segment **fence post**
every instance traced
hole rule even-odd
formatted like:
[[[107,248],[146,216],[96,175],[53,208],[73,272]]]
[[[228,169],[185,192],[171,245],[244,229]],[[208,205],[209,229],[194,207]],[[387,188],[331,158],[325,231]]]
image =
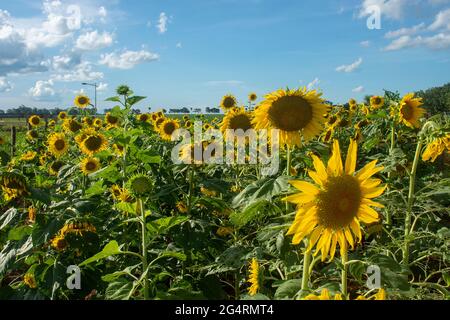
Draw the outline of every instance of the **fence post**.
[[[13,126],[11,128],[11,157],[14,157],[15,153],[16,139],[16,128],[17,127]]]

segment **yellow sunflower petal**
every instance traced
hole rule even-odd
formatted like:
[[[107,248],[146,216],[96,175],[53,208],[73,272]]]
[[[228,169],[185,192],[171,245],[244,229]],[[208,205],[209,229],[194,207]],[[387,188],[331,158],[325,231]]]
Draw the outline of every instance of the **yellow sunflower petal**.
[[[319,193],[319,189],[317,187],[310,183],[305,181],[304,181],[293,180],[288,182],[297,189],[309,195],[316,195]]]
[[[357,156],[357,144],[355,140],[351,139],[350,142],[346,159],[345,166],[345,172],[350,175],[351,175],[355,172]]]
[[[340,152],[340,148],[338,140],[334,140],[332,150],[332,155],[329,160],[327,166],[327,172],[329,175],[336,176],[341,175],[343,172],[343,167],[342,160]]]

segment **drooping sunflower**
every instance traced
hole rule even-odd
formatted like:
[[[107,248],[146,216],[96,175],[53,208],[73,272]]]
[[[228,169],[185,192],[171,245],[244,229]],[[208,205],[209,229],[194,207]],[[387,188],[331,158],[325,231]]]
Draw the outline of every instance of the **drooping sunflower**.
[[[124,146],[118,143],[114,143],[112,147],[113,147],[114,154],[119,157],[124,155],[125,150]]]
[[[357,109],[357,101],[354,99],[350,99],[348,103],[349,103],[349,109],[352,113],[356,111]]]
[[[127,183],[127,189],[137,198],[139,198],[149,193],[152,189],[152,182],[150,178],[146,175],[142,174],[136,174],[130,178]]]
[[[80,148],[83,153],[92,156],[97,153],[107,149],[108,147],[108,142],[106,138],[103,134],[94,131],[90,131],[87,135],[87,136],[79,145]]]
[[[233,95],[229,94],[223,97],[221,102],[220,105],[224,112],[226,112],[231,109],[237,106],[237,101],[235,97]]]
[[[250,296],[253,296],[257,294],[260,286],[259,287],[260,269],[259,264],[256,258],[253,258],[250,265],[249,270],[250,276],[249,274],[249,278],[248,282],[252,285],[248,288],[248,292]]]
[[[63,111],[62,111],[58,114],[58,118],[61,120],[63,120],[67,119],[68,115],[67,112]]]
[[[279,90],[266,95],[265,99],[254,112],[254,116],[253,123],[256,129],[279,129],[281,145],[301,145],[302,137],[305,142],[310,140],[321,133],[323,129],[323,124],[326,120],[324,115],[328,113],[329,107],[315,90],[309,91],[305,88],[295,90]]]
[[[443,136],[433,139],[426,147],[422,155],[422,160],[424,161],[428,161],[435,162],[436,159],[446,151],[446,152],[450,152],[450,133],[448,133],[444,136]]]
[[[400,103],[399,110],[400,121],[404,123],[407,126],[411,128],[420,128],[420,118],[426,113],[425,109],[419,107],[423,105],[422,98],[414,98],[415,93],[409,93],[403,97]]]
[[[22,155],[20,159],[20,160],[30,162],[28,161],[33,161],[36,157],[37,153],[33,151],[28,151]]]
[[[52,133],[49,137],[47,142],[48,144],[48,149],[54,156],[58,158],[65,154],[68,150],[69,149],[69,145],[67,141],[64,133]]]
[[[105,122],[106,122],[108,126],[117,127],[119,125],[120,119],[118,117],[114,116],[109,112],[107,112],[105,116]]]
[[[71,132],[71,133],[75,133],[77,132],[83,128],[81,124],[75,119],[70,119],[68,118],[64,120],[63,125],[64,129]]]
[[[41,124],[41,120],[39,116],[35,115],[33,115],[29,117],[28,122],[31,126],[36,127],[40,125]]]
[[[335,254],[337,244],[339,243],[341,255],[345,254],[347,249],[347,241],[353,249],[355,244],[360,242],[362,236],[360,222],[370,224],[378,221],[379,215],[372,207],[384,207],[371,199],[381,195],[386,187],[380,187],[382,180],[370,178],[384,167],[376,167],[377,160],[372,161],[355,174],[357,155],[357,144],[354,140],[350,140],[345,166],[343,165],[338,141],[334,139],[332,155],[326,167],[322,161],[316,156],[312,155],[315,171],[309,171],[309,175],[317,185],[302,181],[290,181],[292,185],[302,192],[287,197],[285,200],[298,205],[298,210],[294,221],[287,234],[293,236],[292,244],[298,244],[305,238],[309,238],[308,252],[316,245],[315,255],[321,251],[323,262],[329,254],[331,261]]]
[[[379,109],[383,106],[385,101],[383,97],[379,96],[372,96],[370,99],[370,104],[372,109],[375,110]]]
[[[28,194],[28,189],[27,184],[25,178],[21,175],[16,173],[10,172],[6,172],[2,174],[0,182],[2,190],[4,194],[4,200],[9,201],[21,197]]]
[[[55,161],[51,163],[48,168],[49,172],[49,174],[54,176],[58,176],[60,169],[64,166],[64,162],[60,161]]]
[[[37,139],[39,136],[38,132],[35,130],[30,130],[28,131],[27,131],[26,135],[27,139],[32,141]]]
[[[88,175],[94,173],[99,170],[101,166],[100,162],[98,158],[88,157],[83,159],[82,159],[80,163],[80,168],[81,170],[84,175]]]
[[[229,111],[224,117],[221,125],[220,130],[225,134],[227,130],[237,130],[241,129],[245,133],[248,129],[253,129],[252,118],[251,113],[244,110],[244,108],[239,108],[241,109]]]
[[[257,96],[256,93],[250,93],[248,97],[249,101],[252,102],[256,101],[257,100]]]
[[[79,108],[83,109],[89,106],[90,104],[90,100],[87,96],[83,95],[79,95],[75,97],[74,102],[75,106],[76,106]]]
[[[166,120],[162,122],[159,127],[159,133],[162,139],[167,141],[171,141],[172,137],[172,135],[176,130],[180,128],[180,125],[178,120],[172,119],[164,119]]]

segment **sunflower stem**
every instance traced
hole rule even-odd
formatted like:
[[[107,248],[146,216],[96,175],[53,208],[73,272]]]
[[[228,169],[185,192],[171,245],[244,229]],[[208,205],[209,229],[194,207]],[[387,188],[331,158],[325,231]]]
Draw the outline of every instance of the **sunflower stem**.
[[[141,233],[142,239],[142,255],[143,273],[147,272],[148,265],[147,246],[147,234],[146,225],[145,221],[146,221],[144,204],[141,198],[137,198],[137,206],[139,206],[139,210],[141,215],[141,227],[142,235]],[[145,275],[144,284],[144,300],[148,300],[149,298],[149,284],[148,277],[149,276]]]
[[[292,175],[290,173],[291,161],[291,150],[289,145],[286,145],[286,153],[287,161],[286,174],[288,177]],[[288,212],[290,208],[289,202],[287,200],[286,202],[286,212]]]
[[[422,136],[419,136],[419,140],[417,146],[410,176],[409,190],[407,203],[407,207],[405,220],[404,241],[403,256],[402,265],[408,265],[409,261],[409,249],[411,229],[412,209],[414,204],[415,192],[415,181],[418,164],[420,160],[420,156],[423,144]]]
[[[193,188],[194,170],[192,166],[189,169],[189,183],[188,200],[188,214],[190,214],[192,209]]]
[[[395,148],[395,132],[396,128],[395,123],[395,117],[392,121],[391,130],[390,140],[391,140],[389,152],[390,156],[392,156],[394,148]],[[386,210],[386,223],[387,225],[391,225],[392,221],[391,216],[391,210],[387,209],[389,210]],[[391,180],[392,171],[388,172],[388,176],[389,184],[391,183],[390,178]],[[388,184],[387,191],[389,191],[390,187]]]
[[[308,248],[308,244],[306,240],[305,242],[305,249],[303,259],[303,263],[302,280],[301,289],[304,293],[305,292],[309,290],[310,267],[311,261],[311,252],[307,250]]]
[[[341,283],[341,287],[342,295],[347,299],[348,292],[347,285],[348,262],[348,250],[346,241],[344,241],[344,248],[342,248],[342,253],[341,260],[342,264]]]

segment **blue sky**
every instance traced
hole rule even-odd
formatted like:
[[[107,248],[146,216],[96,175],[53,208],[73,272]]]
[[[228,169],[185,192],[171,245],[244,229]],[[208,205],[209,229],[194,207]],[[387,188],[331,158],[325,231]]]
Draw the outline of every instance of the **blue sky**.
[[[337,103],[342,103],[353,97],[360,99],[367,94],[381,94],[383,89],[398,90],[401,94],[450,82],[450,0],[247,0],[102,0],[12,1],[0,0],[0,108],[5,109],[23,104],[32,107],[69,107],[80,89],[93,96],[92,88],[81,86],[81,82],[99,82],[99,109],[112,106],[102,101],[113,94],[116,87],[123,83],[130,85],[137,94],[149,97],[138,106],[143,110],[189,106],[196,107],[217,106],[224,94],[233,93],[243,105],[249,92],[255,92],[261,97],[266,93],[284,87],[308,86],[322,91],[325,98]],[[380,9],[381,29],[368,29],[366,20],[374,18],[373,5]]]

